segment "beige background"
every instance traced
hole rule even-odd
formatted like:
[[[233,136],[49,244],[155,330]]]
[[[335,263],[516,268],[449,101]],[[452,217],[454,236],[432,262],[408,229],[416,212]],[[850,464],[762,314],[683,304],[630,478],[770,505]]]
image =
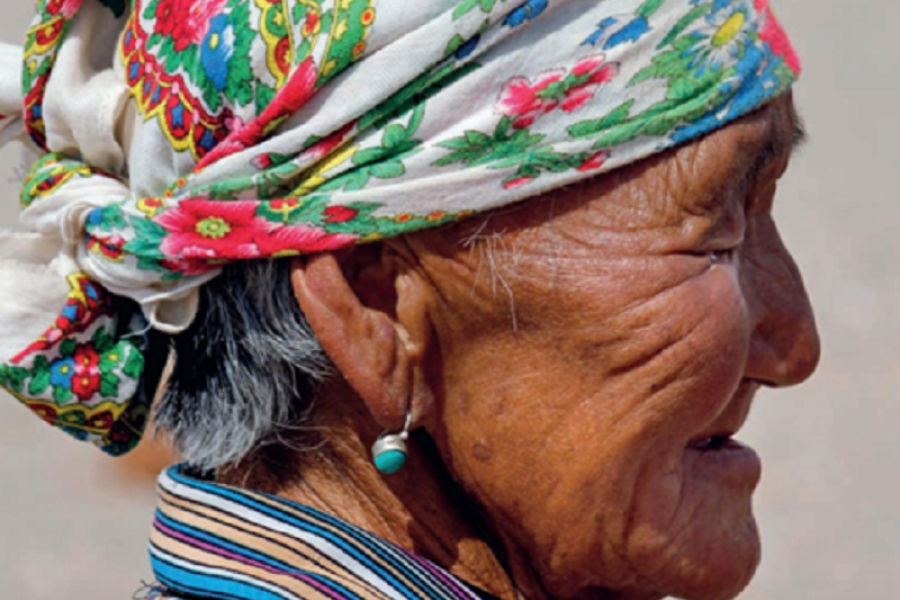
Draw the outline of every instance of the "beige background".
[[[895,0],[780,0],[776,7],[804,59],[806,72],[795,93],[812,141],[797,159],[781,190],[777,213],[785,238],[803,269],[816,308],[824,343],[824,356],[817,376],[799,389],[763,393],[743,437],[762,453],[766,473],[756,501],[765,544],[764,560],[757,577],[741,600],[881,600],[900,597],[900,407],[895,391],[900,383],[900,240],[897,235],[900,209],[893,186],[900,168],[896,146],[900,134],[900,3]],[[149,576],[144,541],[152,513],[152,491],[148,482],[128,485],[119,480],[121,469],[89,447],[72,442],[41,424],[13,401],[3,396],[0,400],[0,599],[126,600]],[[0,226],[12,227],[16,215],[15,151],[0,153]],[[2,0],[0,39],[19,42],[28,20],[30,1]]]

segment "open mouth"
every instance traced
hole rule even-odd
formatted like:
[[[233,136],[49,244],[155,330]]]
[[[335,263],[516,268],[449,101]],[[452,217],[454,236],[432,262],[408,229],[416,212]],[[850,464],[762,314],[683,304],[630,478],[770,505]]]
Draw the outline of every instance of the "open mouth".
[[[733,438],[731,433],[724,433],[705,437],[695,440],[690,443],[690,447],[697,450],[708,451],[724,450],[744,447],[745,446]]]

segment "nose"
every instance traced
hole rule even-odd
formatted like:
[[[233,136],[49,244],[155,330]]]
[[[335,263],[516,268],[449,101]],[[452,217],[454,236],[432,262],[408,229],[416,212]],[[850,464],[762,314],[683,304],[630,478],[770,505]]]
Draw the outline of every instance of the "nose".
[[[742,288],[747,302],[753,327],[745,376],[774,387],[795,385],[809,378],[816,369],[820,359],[821,347],[813,311],[798,268],[784,244],[770,215],[765,215],[751,228],[745,241],[740,274]]]

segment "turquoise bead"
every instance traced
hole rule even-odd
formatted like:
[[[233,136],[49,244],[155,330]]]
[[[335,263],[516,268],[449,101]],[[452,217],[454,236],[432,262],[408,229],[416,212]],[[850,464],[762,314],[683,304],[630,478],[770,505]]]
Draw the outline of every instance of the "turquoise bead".
[[[404,466],[407,457],[404,452],[397,450],[388,450],[374,457],[374,462],[376,467],[381,473],[389,475],[397,472]]]

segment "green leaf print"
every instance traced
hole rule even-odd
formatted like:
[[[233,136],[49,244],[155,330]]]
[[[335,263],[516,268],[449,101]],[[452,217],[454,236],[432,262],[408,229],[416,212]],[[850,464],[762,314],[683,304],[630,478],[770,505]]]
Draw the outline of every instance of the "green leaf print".
[[[570,126],[568,129],[568,134],[574,138],[581,138],[594,135],[619,125],[626,121],[635,102],[635,99],[630,99],[613,110],[605,116],[595,120],[583,121]]]
[[[453,15],[454,20],[456,20],[467,14],[476,8],[480,8],[482,12],[487,13],[491,12],[499,1],[497,0],[462,0],[454,10]],[[498,0],[501,2],[505,2],[507,0]]]
[[[65,404],[69,402],[73,399],[74,395],[72,391],[68,388],[64,387],[54,387],[53,392],[53,401],[60,405]]]
[[[20,367],[9,367],[8,372],[8,387],[13,391],[20,394],[24,391],[24,385],[30,374],[28,370]]]
[[[708,3],[698,5],[692,9],[676,23],[675,27],[664,37],[657,47],[657,49],[661,49],[670,44],[677,38],[698,19],[708,14],[712,9],[712,4]]]
[[[35,371],[34,375],[29,383],[28,390],[28,394],[33,397],[37,397],[43,394],[50,385],[51,374],[49,369],[44,370]]]
[[[118,376],[112,373],[102,373],[100,381],[100,395],[106,398],[116,398],[118,395],[118,390],[120,379]]]
[[[60,354],[65,357],[73,356],[78,342],[71,338],[67,338],[61,342],[60,347]]]
[[[132,349],[129,354],[123,370],[123,374],[128,377],[134,379],[138,379],[142,375],[144,368],[144,356],[138,349]]]

